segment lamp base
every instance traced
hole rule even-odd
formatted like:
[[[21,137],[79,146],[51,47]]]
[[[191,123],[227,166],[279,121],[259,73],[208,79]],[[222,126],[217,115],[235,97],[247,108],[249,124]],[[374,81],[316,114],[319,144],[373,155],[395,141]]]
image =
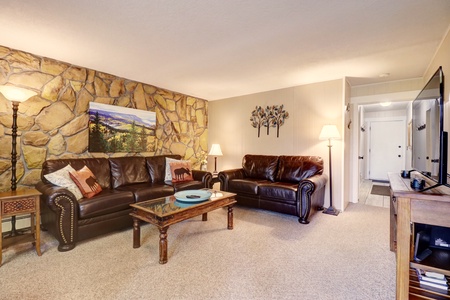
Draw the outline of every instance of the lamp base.
[[[338,216],[339,213],[340,212],[333,207],[331,206],[322,212],[325,214],[334,215],[334,216]]]

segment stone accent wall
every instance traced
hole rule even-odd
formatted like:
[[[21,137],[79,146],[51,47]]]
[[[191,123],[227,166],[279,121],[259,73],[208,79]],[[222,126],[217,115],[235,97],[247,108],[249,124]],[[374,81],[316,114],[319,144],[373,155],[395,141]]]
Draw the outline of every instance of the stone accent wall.
[[[203,100],[142,83],[20,51],[0,46],[0,85],[11,85],[31,89],[39,94],[19,105],[17,150],[19,155],[17,165],[18,188],[33,187],[40,179],[41,167],[43,162],[48,159],[83,157],[100,157],[134,155],[180,154],[185,159],[191,160],[195,167],[199,167],[200,156],[207,152],[208,122],[208,102]],[[88,110],[90,101],[156,112],[156,151],[152,153],[88,153]],[[11,140],[12,104],[0,94],[0,192],[10,189],[11,169]]]

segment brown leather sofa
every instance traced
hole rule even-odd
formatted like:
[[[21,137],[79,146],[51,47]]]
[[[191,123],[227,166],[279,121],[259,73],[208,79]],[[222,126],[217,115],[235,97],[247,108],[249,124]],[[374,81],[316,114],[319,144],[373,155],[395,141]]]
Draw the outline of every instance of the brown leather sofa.
[[[320,157],[314,156],[280,156],[258,155],[245,155],[242,162],[242,168],[234,169],[220,172],[218,176],[221,184],[221,190],[231,192],[237,194],[236,199],[238,204],[298,216],[299,222],[305,224],[309,224],[309,219],[316,211],[323,210],[325,189],[327,181],[327,176],[323,172],[323,161]]]
[[[165,177],[165,157],[180,159],[180,155],[167,155],[163,156],[144,157],[96,158],[48,160],[44,162],[41,175],[41,181],[35,186],[41,193],[41,214],[42,228],[55,236],[59,242],[58,251],[67,251],[73,249],[79,241],[121,229],[132,227],[132,219],[129,214],[131,210],[129,204],[137,202],[171,195],[176,191],[209,187],[212,176],[211,172],[192,170],[194,181],[173,183],[164,181]],[[76,171],[86,165],[95,176],[102,189],[100,193],[91,198],[83,198],[79,200],[66,188],[54,185],[45,179],[44,175],[54,172],[70,164]]]

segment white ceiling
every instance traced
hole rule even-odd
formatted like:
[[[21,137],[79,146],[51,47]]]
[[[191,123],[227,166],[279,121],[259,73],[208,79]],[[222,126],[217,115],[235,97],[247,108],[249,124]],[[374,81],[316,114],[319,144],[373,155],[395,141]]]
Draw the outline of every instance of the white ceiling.
[[[346,77],[354,85],[422,77],[450,25],[450,0],[442,0],[216,0],[0,0],[0,45],[48,57],[209,100],[213,100]],[[381,73],[391,73],[388,78],[379,78]]]

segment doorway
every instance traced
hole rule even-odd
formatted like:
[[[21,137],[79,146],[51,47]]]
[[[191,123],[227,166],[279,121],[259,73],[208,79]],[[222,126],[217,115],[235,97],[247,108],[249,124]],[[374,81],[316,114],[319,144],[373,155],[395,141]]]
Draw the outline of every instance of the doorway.
[[[380,119],[371,119],[367,121],[369,134],[368,143],[368,153],[367,151],[368,162],[366,178],[367,178],[373,181],[381,181],[388,182],[388,172],[400,172],[405,169],[405,160],[406,128],[405,118],[398,118],[388,119],[382,118]]]

